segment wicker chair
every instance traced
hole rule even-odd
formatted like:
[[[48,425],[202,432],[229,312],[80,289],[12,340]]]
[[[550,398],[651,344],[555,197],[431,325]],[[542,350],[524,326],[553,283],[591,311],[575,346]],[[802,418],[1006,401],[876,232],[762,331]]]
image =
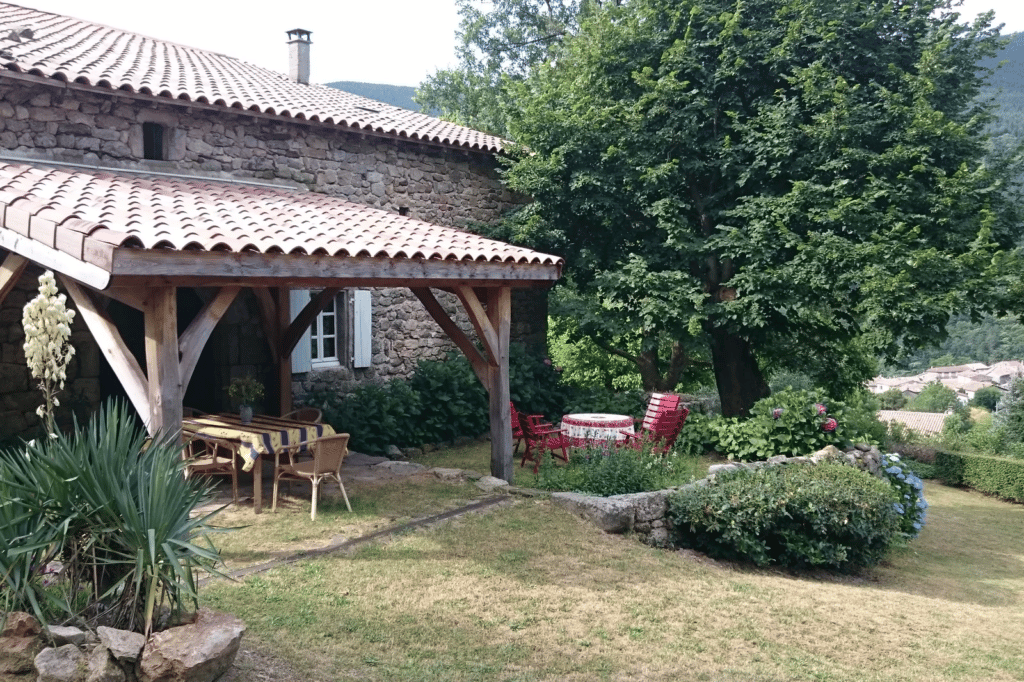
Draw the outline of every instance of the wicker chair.
[[[292,411],[284,415],[283,418],[290,419],[297,421],[309,423],[322,423],[322,413],[320,409],[306,406]]]
[[[185,474],[186,478],[196,475],[227,475],[231,477],[232,485],[232,498],[234,503],[238,504],[238,471],[235,457],[237,444],[227,441],[207,438],[190,440],[184,446],[182,455],[185,463]]]
[[[341,490],[348,512],[352,510],[340,473],[341,466],[348,453],[347,445],[350,434],[344,433],[311,441],[306,445],[313,455],[313,460],[298,462],[293,459],[290,451],[286,451],[288,461],[282,464],[280,452],[275,455],[275,463],[272,511],[276,511],[279,487],[279,482],[283,479],[287,481],[297,480],[312,482],[311,520],[316,519],[320,483],[325,479],[332,479],[337,482]]]

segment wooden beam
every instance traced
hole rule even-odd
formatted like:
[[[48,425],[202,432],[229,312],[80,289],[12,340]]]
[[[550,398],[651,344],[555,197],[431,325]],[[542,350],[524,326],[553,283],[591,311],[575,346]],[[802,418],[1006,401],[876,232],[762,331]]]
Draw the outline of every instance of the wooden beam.
[[[271,353],[273,363],[279,362],[282,356],[281,349],[281,334],[277,327],[277,305],[268,289],[261,287],[254,287],[253,292],[257,300],[261,320]]]
[[[70,276],[96,289],[104,289],[109,282],[110,273],[96,265],[82,261],[75,257],[10,230],[0,230],[0,247],[16,253],[44,267]],[[13,209],[9,207],[6,213],[11,213]],[[0,209],[4,204],[0,203]]]
[[[214,329],[237,296],[240,291],[240,287],[233,286],[220,289],[215,296],[192,321],[178,339],[178,344],[180,356],[180,379],[183,392],[187,389],[201,353]]]
[[[316,318],[337,295],[342,290],[339,288],[327,288],[314,295],[311,299],[287,326],[283,334],[281,342],[282,355],[290,356],[296,345]],[[287,296],[288,290],[282,290]]]
[[[511,323],[511,291],[508,287],[488,291],[487,306],[487,317],[494,331],[496,339],[496,351],[488,370],[489,409],[491,444],[491,474],[512,484],[514,472],[510,403],[509,372],[509,350]]]
[[[483,344],[488,358],[488,364],[493,365],[497,360],[499,349],[497,333],[483,305],[472,288],[465,286],[456,287],[456,293],[467,312],[480,340]]]
[[[158,431],[181,429],[183,393],[178,348],[176,290],[172,286],[161,289],[152,291],[149,304],[144,312],[145,320],[145,344],[148,375],[148,391],[150,407],[150,420],[147,427],[151,436]]]
[[[9,252],[0,267],[0,304],[4,301],[7,296],[17,283],[29,263],[28,259],[15,253]]]
[[[106,312],[93,298],[88,291],[71,278],[58,274],[60,281],[71,297],[79,313],[89,329],[94,339],[115,373],[140,417],[149,425],[150,407],[146,377],[138,362],[122,339],[115,325]]]
[[[407,287],[426,287],[454,293],[454,286],[469,285],[480,288],[495,288],[503,286],[530,289],[549,289],[555,280],[516,279],[512,280],[501,279],[473,280],[464,278],[452,279],[433,277],[398,279],[394,278],[367,276],[357,277],[320,273],[285,279],[256,274],[248,276],[206,274],[202,275],[120,275],[112,279],[119,287],[136,288],[142,289],[167,286],[194,288],[216,288],[233,285],[244,287],[264,287],[273,288],[284,286],[291,288],[320,289],[328,287],[338,288]]]
[[[288,338],[288,333],[290,321],[290,290],[283,288],[278,288],[276,297],[278,302],[277,311],[277,327],[281,331],[281,356],[277,366],[278,390],[278,414],[285,415],[293,410],[293,402],[291,369],[291,353],[297,341],[289,345]]]
[[[441,305],[434,296],[430,289],[416,287],[411,289],[424,306],[431,316],[468,359],[475,373],[483,385],[487,387],[488,383],[487,372],[488,362],[469,338],[446,313]]]
[[[139,311],[144,311],[147,304],[147,299],[148,287],[112,287],[107,289],[103,290],[103,295],[107,297]]]
[[[488,286],[489,281],[508,282],[510,286],[530,286],[535,279],[549,285],[560,277],[562,261],[553,257],[549,263],[508,263],[504,262],[355,257],[318,255],[217,252],[184,252],[171,250],[123,249],[114,250],[111,276],[118,277],[169,278],[179,285],[178,278],[193,279],[211,278],[223,282],[233,278],[243,285],[253,286],[253,282],[277,282],[273,286],[286,285],[293,288],[313,288],[333,278],[384,286],[424,286],[423,280],[471,283],[475,286]]]

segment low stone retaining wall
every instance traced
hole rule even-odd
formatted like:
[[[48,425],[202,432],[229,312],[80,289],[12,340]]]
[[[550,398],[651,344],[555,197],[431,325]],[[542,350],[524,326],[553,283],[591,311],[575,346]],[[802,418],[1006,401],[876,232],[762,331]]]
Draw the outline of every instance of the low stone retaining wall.
[[[0,679],[40,682],[209,682],[218,678],[232,666],[246,628],[242,621],[228,614],[200,609],[192,622],[155,633],[147,640],[142,634],[100,626],[94,634],[74,627],[42,627],[36,619],[27,613],[0,614]]]
[[[684,491],[707,485],[718,474],[743,468],[751,469],[788,464],[816,464],[825,460],[840,461],[880,477],[885,457],[876,447],[860,444],[845,451],[830,446],[809,456],[797,457],[778,456],[765,461],[744,463],[736,462],[712,465],[706,478],[686,485],[659,491],[602,497],[567,492],[553,493],[550,497],[555,504],[576,514],[608,533],[636,533],[644,543],[662,547],[669,542],[672,530],[670,521],[667,517],[669,496],[679,491]]]

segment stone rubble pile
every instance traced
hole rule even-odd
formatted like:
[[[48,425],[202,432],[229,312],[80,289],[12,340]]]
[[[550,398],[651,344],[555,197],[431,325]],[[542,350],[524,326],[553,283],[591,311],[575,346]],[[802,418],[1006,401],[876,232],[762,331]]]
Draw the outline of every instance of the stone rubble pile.
[[[142,634],[100,626],[95,633],[74,627],[44,627],[31,615],[18,612],[0,615],[0,675],[18,676],[3,679],[21,679],[34,682],[212,682],[232,667],[246,628],[243,622],[231,615],[200,608],[191,622],[155,633],[147,640]]]

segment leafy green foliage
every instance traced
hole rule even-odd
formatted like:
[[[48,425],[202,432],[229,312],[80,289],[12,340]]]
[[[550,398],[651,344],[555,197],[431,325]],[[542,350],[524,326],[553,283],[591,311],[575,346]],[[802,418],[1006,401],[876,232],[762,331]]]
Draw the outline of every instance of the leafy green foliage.
[[[674,525],[676,545],[697,549],[715,557],[753,562],[759,566],[776,565],[787,567],[824,567],[846,571],[874,565],[883,558],[899,533],[900,517],[896,510],[896,494],[890,485],[862,471],[836,463],[824,463],[816,466],[782,466],[740,471],[719,475],[708,485],[678,492],[669,497],[669,515]]]
[[[819,394],[807,391],[786,390],[756,403],[749,419],[722,418],[709,421],[709,426],[714,432],[714,448],[731,459],[744,461],[763,460],[779,455],[792,456],[808,455],[829,445],[840,446],[849,442],[876,442],[874,433],[864,428],[865,423],[873,428],[878,422],[859,413],[857,421],[846,419],[847,409],[843,403],[826,399]]]
[[[556,465],[548,453],[542,461],[537,485],[540,489],[570,491],[600,496],[627,494],[662,489],[693,480],[698,459],[670,452],[665,455],[652,454],[649,449],[635,450],[624,448],[594,446],[575,450],[566,466]]]
[[[958,400],[955,391],[943,385],[938,381],[934,381],[925,386],[918,395],[908,403],[907,408],[912,411],[941,413],[950,410],[958,404]]]
[[[509,130],[525,146],[506,175],[512,188],[536,199],[516,217],[513,239],[564,255],[576,318],[585,334],[606,346],[634,331],[642,352],[632,355],[645,383],[711,359],[726,416],[743,415],[768,392],[762,367],[809,372],[835,396],[873,375],[875,355],[891,356],[943,337],[950,314],[995,306],[993,284],[1006,261],[993,256],[1019,239],[1015,188],[1004,181],[1016,172],[1009,156],[988,164],[987,105],[976,99],[984,80],[973,65],[999,48],[998,36],[983,20],[967,28],[930,6],[775,0],[740,5],[722,0],[637,0],[594,12],[562,40],[554,60],[543,60],[523,82],[507,84],[518,106],[510,112]]]
[[[906,406],[908,401],[900,389],[894,387],[878,395],[880,402],[880,409],[889,410],[901,410]]]
[[[974,398],[968,403],[972,406],[980,407],[991,411],[995,410],[999,401],[1003,395],[1003,391],[997,387],[993,386],[988,386],[975,392]]]
[[[168,605],[174,614],[198,604],[196,570],[214,573],[218,555],[206,536],[214,530],[207,524],[212,514],[191,516],[197,505],[209,499],[211,488],[204,479],[185,479],[182,468],[180,439],[177,433],[161,434],[148,440],[123,404],[115,403],[103,406],[84,429],[29,443],[24,448],[4,451],[0,457],[0,576],[4,590],[16,606],[28,607],[42,619],[57,613],[68,619],[102,614],[106,624],[147,633],[153,631],[158,607]],[[42,581],[48,565],[58,560],[64,568],[48,589]]]
[[[998,422],[1005,432],[1008,440],[1017,443],[1024,443],[1024,378],[1019,378],[1012,383],[1009,391],[1003,398],[998,406]]]
[[[938,478],[948,485],[963,485],[988,494],[996,495],[1004,499],[1020,502],[1024,502],[1024,459],[999,457],[989,455],[945,452],[936,453],[935,464],[937,468]]]
[[[336,429],[350,434],[352,449],[371,454],[386,454],[389,444],[401,447],[417,447],[426,443],[450,442],[461,436],[477,437],[487,432],[489,427],[489,405],[487,393],[464,356],[455,352],[443,361],[421,361],[408,381],[394,380],[381,384],[361,385],[344,397],[332,392],[312,392],[303,399],[305,403],[322,409],[325,421]],[[564,411],[570,390],[560,383],[561,374],[549,360],[532,356],[519,344],[510,347],[510,396],[520,410],[528,414],[543,414],[553,419],[560,418]]]

